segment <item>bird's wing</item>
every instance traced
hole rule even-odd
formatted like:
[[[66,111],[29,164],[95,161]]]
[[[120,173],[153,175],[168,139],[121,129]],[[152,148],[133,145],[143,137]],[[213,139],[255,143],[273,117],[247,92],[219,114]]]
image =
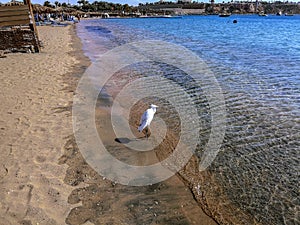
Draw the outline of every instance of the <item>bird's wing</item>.
[[[140,120],[140,124],[141,124],[146,121],[148,116],[147,117],[148,113],[148,110],[146,110],[142,115]]]
[[[143,114],[141,118],[140,123],[138,130],[141,132],[148,124],[148,122],[147,122],[149,118],[149,112],[147,109]]]

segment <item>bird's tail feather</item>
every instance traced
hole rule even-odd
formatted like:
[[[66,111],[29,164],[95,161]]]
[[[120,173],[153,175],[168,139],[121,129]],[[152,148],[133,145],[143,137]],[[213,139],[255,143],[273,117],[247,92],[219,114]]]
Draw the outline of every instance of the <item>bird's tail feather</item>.
[[[140,132],[144,129],[146,129],[144,128],[148,125],[145,123],[141,124],[138,128],[139,133]]]
[[[141,132],[142,131],[141,127],[141,123],[138,128],[138,131]]]

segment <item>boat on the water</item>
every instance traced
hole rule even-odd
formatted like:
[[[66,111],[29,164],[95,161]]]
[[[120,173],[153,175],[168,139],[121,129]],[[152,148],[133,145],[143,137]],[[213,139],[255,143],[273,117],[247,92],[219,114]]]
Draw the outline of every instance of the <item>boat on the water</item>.
[[[219,17],[228,17],[232,15],[229,13],[221,13],[220,12]]]
[[[268,15],[263,12],[260,12],[258,15],[258,16],[267,17]]]
[[[142,15],[137,18],[182,18],[182,16],[180,15]]]

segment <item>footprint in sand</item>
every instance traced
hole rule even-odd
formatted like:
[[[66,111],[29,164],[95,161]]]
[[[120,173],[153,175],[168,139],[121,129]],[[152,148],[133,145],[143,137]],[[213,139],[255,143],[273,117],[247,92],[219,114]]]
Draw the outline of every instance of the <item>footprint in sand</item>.
[[[8,173],[8,169],[3,165],[0,169],[0,179],[4,178]]]
[[[35,162],[38,163],[42,163],[46,161],[46,157],[42,156],[38,156],[35,158]]]

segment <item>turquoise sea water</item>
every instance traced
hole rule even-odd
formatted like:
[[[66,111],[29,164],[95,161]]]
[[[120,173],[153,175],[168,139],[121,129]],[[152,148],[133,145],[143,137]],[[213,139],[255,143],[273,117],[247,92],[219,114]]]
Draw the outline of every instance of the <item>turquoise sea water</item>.
[[[220,209],[218,213],[223,214],[221,205],[232,204],[238,211],[226,212],[224,219],[237,216],[240,212],[249,215],[253,218],[248,224],[256,222],[264,224],[300,224],[300,201],[299,197],[300,159],[299,154],[300,142],[300,16],[295,15],[290,17],[280,16],[259,17],[255,15],[243,16],[223,18],[216,16],[185,16],[179,19],[165,19],[161,18],[141,19],[104,19],[84,20],[78,24],[77,32],[83,43],[83,47],[87,56],[93,61],[107,51],[123,44],[143,40],[161,40],[184,46],[195,53],[205,61],[221,86],[225,99],[227,114],[226,134],[220,151],[215,161],[208,169],[214,176],[218,189],[211,185],[203,185],[203,191],[215,199],[215,205]],[[177,71],[168,69],[168,75],[177,77]],[[210,127],[208,124],[204,129],[203,134],[207,137]],[[238,24],[232,24],[234,19],[238,20]],[[238,222],[235,224],[247,224],[246,222]],[[216,219],[221,218],[215,215]]]

